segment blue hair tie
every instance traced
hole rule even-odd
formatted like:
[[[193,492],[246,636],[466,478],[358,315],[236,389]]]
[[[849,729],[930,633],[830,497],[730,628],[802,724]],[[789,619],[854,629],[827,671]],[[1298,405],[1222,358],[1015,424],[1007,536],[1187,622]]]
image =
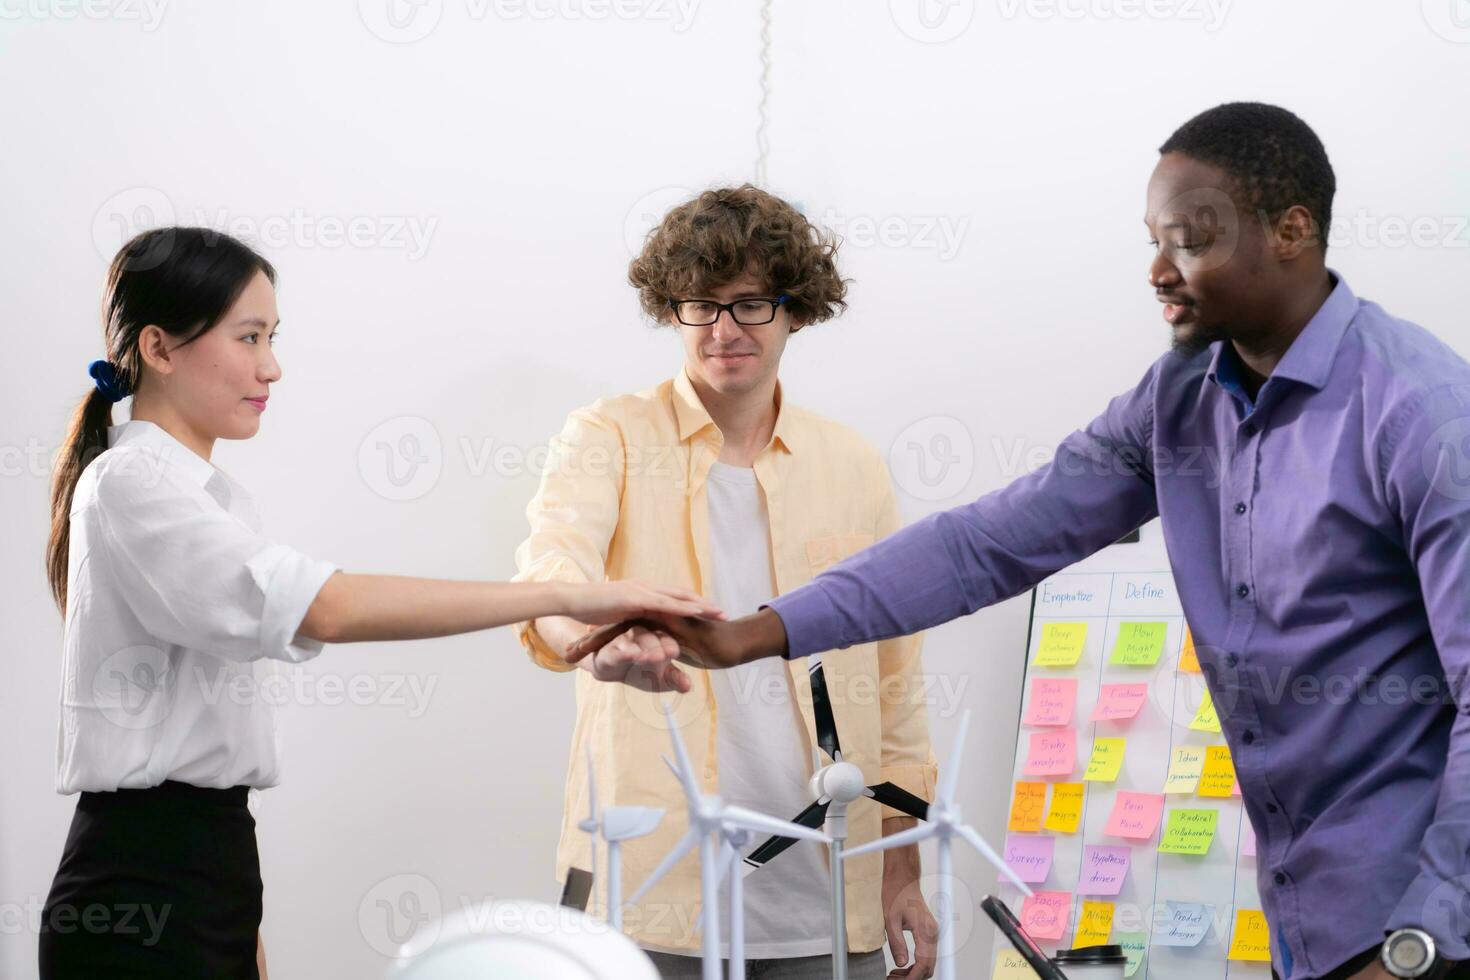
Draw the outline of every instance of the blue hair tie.
[[[127,384],[119,378],[116,368],[110,361],[102,359],[92,361],[88,368],[89,375],[93,380],[96,387],[109,401],[114,403],[126,398],[130,393]]]

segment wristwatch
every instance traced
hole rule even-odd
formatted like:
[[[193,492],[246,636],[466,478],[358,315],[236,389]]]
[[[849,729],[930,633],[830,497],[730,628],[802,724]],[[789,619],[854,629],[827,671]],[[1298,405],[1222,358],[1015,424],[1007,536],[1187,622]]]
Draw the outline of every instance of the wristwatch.
[[[1404,928],[1390,934],[1381,948],[1380,961],[1387,972],[1394,977],[1410,980],[1437,980],[1447,972],[1448,965],[1440,956],[1434,938],[1420,929]]]

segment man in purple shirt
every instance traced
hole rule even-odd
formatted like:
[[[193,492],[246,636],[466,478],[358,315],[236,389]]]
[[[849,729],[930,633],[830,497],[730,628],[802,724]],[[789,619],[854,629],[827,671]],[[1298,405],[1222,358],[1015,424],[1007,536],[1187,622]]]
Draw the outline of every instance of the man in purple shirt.
[[[1169,137],[1148,185],[1146,223],[1158,249],[1148,273],[1173,334],[1173,348],[1088,426],[1063,440],[1052,463],[970,504],[930,516],[836,566],[753,616],[730,623],[658,621],[694,661],[715,667],[773,655],[792,657],[923,630],[1017,594],[1159,516],[1183,604],[1259,842],[1258,880],[1273,939],[1273,965],[1283,978],[1470,977],[1470,925],[1470,365],[1426,331],[1356,297],[1324,259],[1335,178],[1320,140],[1301,119],[1277,107],[1236,102],[1201,113]],[[585,637],[575,653],[587,656],[616,631],[613,627]]]

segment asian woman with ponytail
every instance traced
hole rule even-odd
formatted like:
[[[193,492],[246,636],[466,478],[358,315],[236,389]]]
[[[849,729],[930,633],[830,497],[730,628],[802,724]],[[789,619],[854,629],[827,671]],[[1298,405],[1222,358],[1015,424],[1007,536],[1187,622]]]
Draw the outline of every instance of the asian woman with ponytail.
[[[218,697],[223,685],[249,684],[264,660],[300,662],[320,654],[325,644],[448,636],[549,616],[569,616],[589,624],[612,623],[654,611],[719,618],[720,612],[693,592],[632,582],[602,582],[577,585],[452,581],[349,573],[264,537],[250,493],[209,461],[216,440],[252,438],[281,370],[270,344],[278,321],[272,265],[241,242],[213,230],[171,227],[145,232],[127,243],[109,266],[103,314],[106,356],[89,366],[93,387],[75,413],[54,473],[47,565],[51,588],[65,621],[57,789],[80,798],[41,922],[41,978],[255,978],[263,894],[248,790],[277,784],[279,760],[270,700]],[[109,928],[87,920],[97,910],[133,909],[133,929]],[[131,396],[130,421],[112,425],[111,405]]]

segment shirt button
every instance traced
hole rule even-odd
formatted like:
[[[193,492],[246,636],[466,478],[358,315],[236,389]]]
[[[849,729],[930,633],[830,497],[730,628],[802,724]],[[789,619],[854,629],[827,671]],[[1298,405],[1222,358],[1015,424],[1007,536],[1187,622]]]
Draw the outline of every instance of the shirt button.
[[[1237,585],[1236,594],[1243,599],[1249,596],[1250,590],[1248,586],[1244,584]]]
[[[1253,744],[1255,737],[1253,730],[1245,730],[1242,734],[1242,742],[1247,745]]]
[[[1257,431],[1257,427],[1253,422],[1244,426],[1244,432],[1247,437],[1253,437]]]
[[[1239,515],[1245,513],[1247,509],[1246,503],[1241,502],[1237,502],[1234,507],[1235,513]]]
[[[1232,653],[1227,656],[1227,665],[1232,668],[1237,666],[1239,661],[1238,656]]]
[[[1287,879],[1284,873],[1278,872],[1274,876],[1274,880],[1277,885],[1286,885]]]
[[[1266,807],[1269,813],[1274,814],[1279,813],[1279,808],[1276,804],[1272,803],[1268,803]]]

